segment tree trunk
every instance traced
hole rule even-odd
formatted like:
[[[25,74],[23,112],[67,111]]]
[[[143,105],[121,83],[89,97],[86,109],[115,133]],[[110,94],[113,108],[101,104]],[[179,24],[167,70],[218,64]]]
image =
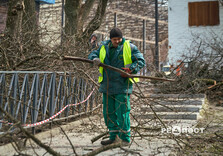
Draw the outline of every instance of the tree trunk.
[[[8,13],[6,25],[6,31],[7,35],[15,39],[19,39],[22,25],[22,20],[24,7],[24,3],[23,0],[10,0],[8,6],[9,6],[8,9]]]
[[[70,54],[77,56],[82,56],[86,55],[87,49],[88,41],[92,33],[99,28],[102,22],[105,12],[107,6],[108,0],[98,0],[97,8],[94,8],[95,0],[86,0],[85,3],[82,3],[82,0],[66,0],[65,9],[66,18],[65,23],[65,33],[66,39],[64,42],[64,47],[70,47],[68,51],[70,51]],[[88,18],[87,18],[90,14],[91,9],[96,9],[94,15],[93,19],[91,21],[87,21]]]
[[[33,52],[38,53],[35,49],[37,49],[39,39],[38,38],[38,32],[37,19],[35,9],[35,1],[33,0],[32,1],[28,0],[10,0],[8,4],[8,9],[6,25],[5,34],[4,38],[2,39],[0,52],[2,53],[2,70],[15,70],[16,68],[16,64],[26,59],[26,58],[31,56]]]

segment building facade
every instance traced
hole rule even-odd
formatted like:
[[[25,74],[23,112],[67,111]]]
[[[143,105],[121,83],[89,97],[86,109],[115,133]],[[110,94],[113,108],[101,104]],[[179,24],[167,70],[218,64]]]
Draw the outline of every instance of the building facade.
[[[223,6],[220,1],[212,0],[168,0],[168,34],[169,44],[168,59],[170,64],[176,64],[178,60],[184,60],[186,56],[191,55],[191,56],[197,52],[199,47],[201,49],[197,43],[210,42],[214,39],[218,39],[223,40]]]

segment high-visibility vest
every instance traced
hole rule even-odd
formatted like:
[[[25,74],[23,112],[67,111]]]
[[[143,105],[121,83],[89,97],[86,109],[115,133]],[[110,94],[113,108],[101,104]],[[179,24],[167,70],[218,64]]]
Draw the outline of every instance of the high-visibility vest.
[[[129,68],[131,65],[132,64],[131,53],[130,41],[128,40],[127,39],[124,43],[123,48],[123,56],[124,64],[125,68]],[[100,50],[99,57],[99,58],[102,64],[103,62],[104,64],[104,60],[106,56],[106,50],[104,45],[103,45]],[[100,66],[99,69],[99,75],[100,73],[98,80],[98,81],[100,84],[103,80],[103,67]],[[138,82],[139,82],[139,78],[134,78],[134,81],[130,78],[128,79],[133,83],[135,82],[133,81]]]

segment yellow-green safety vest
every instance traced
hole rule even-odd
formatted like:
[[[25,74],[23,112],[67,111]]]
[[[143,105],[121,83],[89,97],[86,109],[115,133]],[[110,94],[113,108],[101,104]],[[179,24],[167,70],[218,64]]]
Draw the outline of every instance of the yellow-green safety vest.
[[[124,43],[123,48],[123,56],[124,64],[125,68],[129,68],[131,65],[132,64],[131,53],[130,41],[128,40],[127,39]],[[104,60],[106,56],[106,50],[104,45],[103,45],[100,50],[99,57],[99,58],[102,63],[104,63]],[[100,73],[98,80],[98,81],[100,84],[103,80],[103,67],[100,66],[99,69],[99,75]],[[135,80],[135,82],[139,82],[139,78],[134,78],[134,81],[130,78],[129,79],[133,84]]]

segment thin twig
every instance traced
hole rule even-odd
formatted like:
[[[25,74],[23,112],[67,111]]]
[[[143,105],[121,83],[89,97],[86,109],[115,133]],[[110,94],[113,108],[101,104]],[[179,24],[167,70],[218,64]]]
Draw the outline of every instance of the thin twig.
[[[31,138],[36,144],[43,148],[51,154],[55,156],[59,156],[61,155],[48,146],[44,144],[37,138],[25,129],[23,128],[21,124],[16,125],[19,127],[21,131],[27,135],[27,137]],[[0,111],[4,113],[9,119],[15,123],[18,122],[15,118],[14,118],[7,112],[1,107],[0,106]]]
[[[70,139],[67,135],[65,131],[64,131],[62,127],[60,127],[61,130],[66,137],[70,144],[75,155],[78,156],[78,154],[77,154],[75,149]]]

